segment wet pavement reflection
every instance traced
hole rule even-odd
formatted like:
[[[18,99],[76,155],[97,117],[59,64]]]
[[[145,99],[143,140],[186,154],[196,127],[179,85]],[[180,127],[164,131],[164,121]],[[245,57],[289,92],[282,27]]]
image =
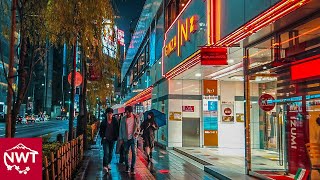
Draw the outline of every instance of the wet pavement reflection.
[[[155,149],[153,153],[153,159],[148,164],[146,157],[140,147],[137,154],[136,168],[135,169],[136,174],[134,175],[125,172],[125,168],[124,164],[119,164],[119,155],[114,154],[113,159],[111,165],[111,169],[108,173],[103,170],[102,164],[103,154],[103,150],[98,139],[97,145],[93,146],[90,152],[88,153],[91,157],[88,168],[88,172],[85,179],[89,180],[108,179],[162,179],[174,179],[178,180],[183,179],[189,180],[194,179],[198,180],[207,179],[215,179],[214,177],[205,172],[200,168],[194,165],[194,162],[188,159],[183,159],[184,157],[170,151],[165,150],[158,148]]]

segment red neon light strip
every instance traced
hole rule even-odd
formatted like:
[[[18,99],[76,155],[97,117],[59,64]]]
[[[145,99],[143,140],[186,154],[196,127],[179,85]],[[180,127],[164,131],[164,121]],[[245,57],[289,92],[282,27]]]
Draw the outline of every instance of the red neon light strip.
[[[179,67],[177,67],[173,70],[170,71],[165,74],[164,73],[164,56],[165,58],[164,50],[167,38],[167,34],[172,27],[180,17],[181,15],[190,4],[192,0],[189,0],[186,4],[182,10],[173,22],[169,27],[165,33],[164,41],[162,50],[161,67],[162,72],[162,76],[166,78],[173,78],[169,76],[171,76],[176,73],[173,72],[182,72],[186,70],[182,70],[180,69],[190,68],[201,61],[198,57],[194,57],[190,59]],[[208,27],[207,32],[208,30],[207,36],[208,34],[208,45],[213,44],[215,35],[215,14],[214,7],[215,9],[216,0],[207,0],[207,9]],[[177,39],[178,47],[178,55],[180,54],[179,39]],[[194,58],[196,59],[196,62],[193,62]],[[190,61],[190,63],[188,64],[184,64],[188,62]],[[178,26],[179,28],[179,23]]]
[[[166,78],[167,77],[173,76],[171,75],[178,73],[176,72],[181,72],[182,70],[182,72],[194,62],[193,58],[192,60],[190,60],[186,62],[183,64],[182,64],[175,69],[173,69],[175,70],[171,72],[166,74]]]
[[[151,93],[153,88],[152,86],[148,88],[138,94],[126,102],[125,105],[129,105],[131,104],[132,106],[132,103],[139,102],[139,100],[147,95],[148,97],[153,95]]]
[[[229,40],[230,39],[234,38],[235,37],[239,34],[248,29],[249,29],[249,27],[255,24],[255,23],[261,21],[259,20],[267,17],[270,16],[271,13],[276,10],[287,4],[287,1],[283,1],[281,2],[280,2],[272,8],[270,8],[262,14],[251,21],[249,22],[245,25],[229,35]],[[228,38],[225,38],[221,40],[220,39],[219,43],[226,43],[224,42],[228,41]]]
[[[319,29],[320,29],[320,26],[319,26],[315,28],[303,33],[298,35],[298,36],[293,37],[278,44],[280,45],[284,44],[292,40],[308,34]],[[275,44],[273,45],[268,49],[264,49],[257,52],[249,56],[251,57],[251,58],[259,54],[269,50],[275,46]]]
[[[283,0],[257,17],[243,26],[237,30],[216,43],[216,46],[228,46],[241,40],[245,38],[251,34],[259,30],[263,27],[277,20],[286,15],[305,4],[309,2],[311,0],[293,0],[289,1],[287,0]]]
[[[173,22],[169,27],[165,33],[164,41],[162,51],[162,56],[161,60],[162,64],[161,63],[162,67],[162,76],[165,77],[164,72],[164,59],[165,53],[164,55],[164,50],[166,43],[167,38],[167,34],[172,27],[179,18],[181,15],[189,5],[190,4],[192,0],[189,0],[186,4],[182,10]]]
[[[198,60],[197,59],[193,59],[191,60],[190,60],[186,62],[183,64],[182,64],[175,69],[173,69],[175,70],[171,72],[166,74],[166,77],[168,77],[172,75],[172,74],[176,74],[176,72],[180,72],[183,71],[181,72],[186,71],[184,70],[190,68],[190,65],[194,63],[194,61]]]
[[[189,69],[193,67],[199,63],[200,63],[201,59],[200,60],[200,55],[198,55],[194,57],[183,64],[182,64],[173,71],[169,73],[168,73],[164,76],[168,79],[171,79],[176,76]]]
[[[179,18],[181,15],[189,5],[190,4],[192,0],[189,0],[181,11],[172,23],[167,30],[165,34],[169,33],[168,32]]]

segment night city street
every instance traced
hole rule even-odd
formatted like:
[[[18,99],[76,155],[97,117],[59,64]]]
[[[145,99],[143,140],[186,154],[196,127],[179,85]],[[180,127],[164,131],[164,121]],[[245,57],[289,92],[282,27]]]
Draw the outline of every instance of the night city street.
[[[17,128],[15,137],[19,138],[24,137],[38,137],[49,134],[51,135],[52,139],[56,139],[57,134],[64,134],[65,131],[68,131],[68,121],[54,120],[53,119],[48,121],[34,122],[36,123],[31,122],[27,124],[17,124],[16,128]],[[0,132],[4,132],[5,128],[5,124],[4,123],[0,123]],[[5,134],[0,134],[0,138],[5,136]]]
[[[100,179],[219,180],[320,180],[320,0],[90,0],[0,0],[0,179],[21,180],[96,180]]]

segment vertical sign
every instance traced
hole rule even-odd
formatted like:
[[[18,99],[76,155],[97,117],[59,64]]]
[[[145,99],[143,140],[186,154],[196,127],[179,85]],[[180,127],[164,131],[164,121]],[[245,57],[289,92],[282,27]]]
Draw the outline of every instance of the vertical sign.
[[[215,80],[203,80],[203,120],[204,128],[203,126],[204,132],[204,146],[218,146],[218,107],[217,86],[217,81]]]
[[[299,168],[308,169],[309,167],[309,162],[305,145],[307,143],[306,126],[306,121],[302,116],[301,109],[295,105],[295,103],[291,104],[293,105],[288,105],[287,108],[287,126],[286,130],[288,141],[288,158],[289,172],[293,174],[295,174]]]

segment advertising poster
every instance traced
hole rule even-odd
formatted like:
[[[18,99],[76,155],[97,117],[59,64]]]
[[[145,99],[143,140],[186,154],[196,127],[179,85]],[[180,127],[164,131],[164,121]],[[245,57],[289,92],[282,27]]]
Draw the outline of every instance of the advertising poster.
[[[169,120],[174,121],[181,121],[182,119],[182,113],[180,112],[169,112]]]
[[[244,113],[236,113],[236,122],[244,122]]]
[[[222,122],[229,122],[233,123],[234,121],[234,104],[231,102],[222,102],[221,106]]]
[[[203,114],[204,134],[204,146],[218,146],[218,100],[217,96],[203,96]]]

